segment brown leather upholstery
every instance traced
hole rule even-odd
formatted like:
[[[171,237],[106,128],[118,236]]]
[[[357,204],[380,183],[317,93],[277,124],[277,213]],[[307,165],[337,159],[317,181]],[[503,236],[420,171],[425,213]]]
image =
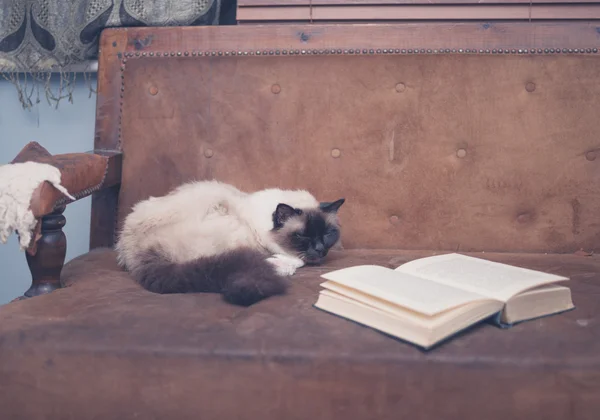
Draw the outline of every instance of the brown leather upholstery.
[[[109,168],[109,157],[96,154],[80,153],[53,155],[37,142],[29,142],[10,163],[21,163],[30,161],[52,165],[61,171],[61,183],[74,198],[79,199],[89,195],[103,184]],[[41,218],[53,212],[56,206],[70,202],[69,198],[65,196],[50,183],[45,181],[34,190],[30,202],[30,208],[34,216],[38,220],[32,232],[32,239],[27,249],[29,255],[35,255],[37,251],[37,244],[42,235],[42,227]]]
[[[333,254],[326,267],[300,269],[287,296],[272,298],[246,309],[226,304],[215,294],[181,295],[156,295],[139,288],[128,275],[117,268],[113,252],[100,249],[73,260],[64,267],[63,280],[67,287],[46,295],[0,307],[0,405],[3,419],[19,420],[56,419],[274,419],[478,419],[543,420],[595,419],[600,409],[600,257],[486,254],[485,258],[571,276],[575,311],[522,324],[505,331],[489,324],[480,326],[428,353],[384,335],[314,308],[321,271],[361,263],[374,263],[394,267],[413,258],[432,254],[391,251],[350,251]]]
[[[119,220],[123,219],[138,200],[165,193],[186,180],[216,178],[250,191],[266,187],[308,188],[323,200],[348,199],[341,214],[346,248],[428,249],[478,251],[572,252],[580,248],[594,249],[600,246],[598,215],[600,211],[600,127],[596,110],[600,109],[599,56],[577,55],[410,54],[311,54],[244,56],[157,56],[152,52],[164,50],[157,35],[144,56],[128,58],[124,68],[121,143],[126,158],[119,201]],[[314,32],[312,48],[321,48],[334,41],[336,32],[329,27]],[[374,38],[376,29],[356,27],[354,37]],[[357,40],[335,39],[341,47],[355,47]],[[239,43],[234,32],[227,34]]]
[[[61,171],[61,183],[75,198],[81,198],[90,194],[93,190],[101,185],[106,174],[108,163],[107,157],[89,153],[76,153],[53,155],[37,142],[30,142],[23,148],[11,163],[18,163],[30,161],[52,165]],[[39,218],[51,212],[58,203],[71,201],[48,182],[44,182],[35,190],[31,200],[30,207],[35,217]]]

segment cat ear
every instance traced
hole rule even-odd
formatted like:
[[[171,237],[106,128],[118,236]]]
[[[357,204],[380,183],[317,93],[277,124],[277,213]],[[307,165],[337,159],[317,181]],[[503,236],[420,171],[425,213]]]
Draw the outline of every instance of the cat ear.
[[[345,200],[346,199],[342,198],[334,202],[324,202],[320,203],[319,207],[321,211],[327,212],[334,213],[332,212],[337,212],[340,207],[344,204]]]
[[[285,222],[293,216],[302,214],[302,211],[294,208],[286,204],[280,203],[273,214],[273,218],[274,228],[281,228]]]

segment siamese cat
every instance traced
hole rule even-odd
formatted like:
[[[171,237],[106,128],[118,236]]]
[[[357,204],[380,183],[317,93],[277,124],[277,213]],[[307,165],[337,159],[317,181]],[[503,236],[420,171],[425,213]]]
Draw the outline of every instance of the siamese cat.
[[[288,277],[305,264],[320,264],[332,248],[340,243],[340,226],[337,214],[341,205],[345,202],[343,198],[333,202],[320,202],[306,190],[267,189],[251,193],[243,192],[231,185],[215,181],[201,181],[184,184],[163,197],[152,197],[136,204],[126,218],[116,246],[119,264],[128,271],[141,286],[155,294],[207,292],[221,293],[226,301],[237,305],[248,306],[270,296],[283,294],[288,286]]]

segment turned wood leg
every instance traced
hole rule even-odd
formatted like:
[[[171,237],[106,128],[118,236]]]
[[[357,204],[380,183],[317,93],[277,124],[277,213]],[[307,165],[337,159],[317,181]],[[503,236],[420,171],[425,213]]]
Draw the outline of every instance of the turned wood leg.
[[[62,229],[67,222],[63,214],[65,206],[55,208],[54,212],[42,218],[41,233],[42,237],[38,240],[36,253],[33,257],[26,252],[26,257],[29,268],[32,275],[32,285],[25,293],[25,297],[31,297],[49,293],[61,287],[60,280],[60,276],[65,259],[67,242],[66,237]]]

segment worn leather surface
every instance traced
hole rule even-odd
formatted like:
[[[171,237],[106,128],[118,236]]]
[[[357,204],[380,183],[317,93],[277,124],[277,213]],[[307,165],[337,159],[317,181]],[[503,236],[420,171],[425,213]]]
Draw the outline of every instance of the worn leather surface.
[[[87,190],[99,186],[104,178],[108,163],[107,157],[89,153],[76,153],[53,155],[37,142],[29,142],[11,163],[17,163],[31,161],[53,165],[61,171],[61,183],[75,198],[81,198],[90,194]],[[31,199],[30,207],[35,217],[39,218],[52,212],[55,206],[65,199],[71,201],[48,182],[43,182],[34,192]]]
[[[314,308],[322,271],[363,263],[383,264],[392,267],[428,253],[392,251],[349,251],[334,253],[324,267],[299,269],[288,295],[269,299],[246,309],[224,303],[217,294],[155,295],[140,288],[116,265],[114,252],[100,249],[68,262],[62,274],[66,287],[48,295],[0,306],[0,405],[5,419],[198,419],[409,419],[595,419],[600,409],[600,258],[571,255],[477,254],[485,258],[570,276],[576,310],[520,324],[508,330],[481,324],[427,354],[410,345]]]
[[[139,199],[162,194],[185,180],[216,178],[250,191],[270,186],[309,188],[323,201],[345,196],[347,201],[341,214],[347,248],[367,248],[558,252],[573,252],[580,248],[597,249],[600,245],[600,127],[596,110],[600,108],[599,57],[590,56],[551,56],[433,55],[326,56],[171,57],[128,59],[125,73],[121,139],[125,160],[118,215],[121,221]]]

